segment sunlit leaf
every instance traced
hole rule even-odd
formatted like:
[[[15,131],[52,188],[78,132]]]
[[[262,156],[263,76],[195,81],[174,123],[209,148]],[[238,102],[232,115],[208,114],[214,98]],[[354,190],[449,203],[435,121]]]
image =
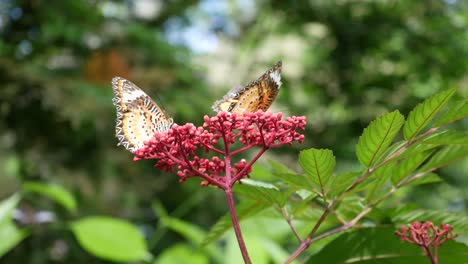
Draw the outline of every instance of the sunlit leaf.
[[[336,164],[336,161],[331,150],[323,149],[308,149],[300,152],[299,157],[299,163],[307,176],[315,186],[322,196],[326,196],[326,188],[328,184],[333,171]]]
[[[331,181],[329,192],[330,197],[335,197],[340,195],[348,189],[361,175],[361,173],[357,172],[349,172],[345,173],[339,174],[332,176]]]
[[[455,121],[463,119],[468,117],[468,99],[464,99],[462,100],[456,101],[448,106],[448,110],[447,111],[440,119],[435,122],[434,126],[441,126],[446,125]]]
[[[274,173],[279,174],[292,174],[296,173],[296,172],[292,170],[287,166],[280,162],[270,159],[269,158],[268,162],[272,168]]]
[[[464,145],[448,145],[434,154],[429,161],[422,166],[422,167],[418,170],[422,172],[445,166],[448,164],[467,157],[468,155],[468,146]]]
[[[283,207],[288,197],[278,189],[275,185],[268,183],[254,180],[250,179],[241,179],[242,184],[234,185],[234,192],[239,194],[243,196],[249,197],[252,199],[259,200],[271,204],[275,204],[279,206],[279,207]]]
[[[410,183],[404,185],[407,186],[415,186],[425,184],[433,183],[442,181],[442,180],[437,174],[433,173],[427,173],[429,174],[425,174],[424,176],[410,182]]]
[[[387,149],[403,124],[405,118],[397,110],[384,115],[373,121],[370,124],[364,131],[357,144],[356,151],[359,161],[367,168],[372,166]]]
[[[20,199],[20,195],[16,194],[0,202],[0,257],[7,253],[16,246],[29,234],[26,230],[17,228],[12,219],[12,215],[13,211],[16,207]]]
[[[391,178],[393,185],[397,185],[399,183],[407,177],[421,165],[432,153],[433,152],[427,151],[429,152],[424,152],[420,153],[410,156],[406,159],[400,162],[399,162],[392,174]]]
[[[392,175],[393,170],[395,167],[396,162],[395,161],[387,163],[383,166],[380,167],[371,173],[369,177],[369,180],[375,179],[375,180],[367,189],[367,193],[366,198],[368,201],[375,198],[379,197],[385,193],[384,189],[385,190],[390,188],[389,184],[385,185],[385,184],[389,179]]]
[[[450,130],[446,130],[444,131],[440,131],[436,133],[421,141],[421,143],[426,144],[451,144],[468,145],[468,133],[459,131]]]
[[[76,202],[72,194],[67,190],[63,187],[58,185],[39,182],[25,182],[22,187],[24,192],[32,192],[40,194],[45,196],[53,200],[61,205],[69,211],[76,211]]]
[[[1,257],[8,252],[18,245],[23,239],[29,235],[30,234],[26,230],[17,228],[13,222],[12,221],[8,221],[6,222],[2,222],[0,225],[0,257]]]
[[[115,261],[130,261],[147,260],[150,256],[148,252],[145,240],[142,234],[137,227],[126,221],[108,217],[88,217],[77,221],[72,224],[72,230],[80,245],[90,253],[100,258]]]
[[[411,140],[421,132],[429,123],[435,116],[446,104],[455,92],[457,89],[453,88],[438,93],[430,97],[423,102],[417,105],[409,114],[406,122],[403,129],[404,138],[407,140]]]
[[[309,178],[303,175],[297,174],[288,174],[284,173],[286,174],[275,174],[275,177],[287,183],[297,190],[304,189],[315,192],[317,191],[314,184],[312,182]]]
[[[154,264],[180,263],[206,264],[210,263],[208,257],[203,254],[198,248],[193,248],[188,245],[184,244],[177,244],[173,246],[164,250],[159,256],[153,263]]]
[[[7,222],[11,220],[13,210],[15,209],[20,199],[20,198],[19,194],[15,194],[13,195],[7,199],[1,201],[0,204],[0,224]]]

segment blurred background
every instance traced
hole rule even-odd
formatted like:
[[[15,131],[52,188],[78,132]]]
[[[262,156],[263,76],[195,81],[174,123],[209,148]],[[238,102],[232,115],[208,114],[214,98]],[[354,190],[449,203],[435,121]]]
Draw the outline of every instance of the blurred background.
[[[311,147],[333,149],[339,170],[359,169],[354,150],[359,136],[368,123],[383,113],[398,109],[405,115],[419,102],[441,89],[458,87],[458,97],[466,97],[468,90],[468,2],[459,0],[400,1],[396,0],[362,1],[355,0],[263,1],[231,0],[130,0],[126,1],[94,0],[65,1],[59,0],[0,0],[0,198],[4,199],[19,190],[24,181],[56,183],[71,191],[78,202],[77,211],[72,215],[46,198],[35,195],[25,195],[20,206],[31,211],[48,210],[55,212],[60,223],[90,215],[106,215],[127,219],[141,227],[150,242],[151,252],[156,255],[184,239],[171,231],[154,237],[158,217],[151,208],[152,203],[159,200],[169,213],[176,212],[178,217],[208,230],[226,210],[223,192],[210,188],[200,188],[197,179],[179,185],[177,177],[154,169],[151,161],[132,162],[132,154],[115,144],[115,111],[110,80],[115,76],[127,77],[158,102],[180,124],[188,122],[201,126],[204,114],[212,115],[211,105],[233,87],[253,81],[279,60],[283,61],[283,84],[280,94],[270,110],[288,115],[306,115],[308,121],[305,144],[272,150],[261,160],[274,159],[297,169],[296,160],[299,150]],[[83,251],[68,231],[58,228],[36,228],[30,236],[1,259],[1,263],[105,263]],[[466,213],[468,198],[468,165],[465,160],[439,171],[444,183],[424,185],[397,194],[397,202],[414,204],[419,207]],[[466,130],[467,120],[457,125]]]

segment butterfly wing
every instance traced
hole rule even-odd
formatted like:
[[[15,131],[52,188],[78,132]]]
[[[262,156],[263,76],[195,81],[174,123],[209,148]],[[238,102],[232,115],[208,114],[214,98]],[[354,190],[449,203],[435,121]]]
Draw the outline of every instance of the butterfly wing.
[[[260,110],[267,111],[278,94],[281,86],[281,71],[282,63],[280,62],[263,74],[260,78],[244,87],[237,87],[229,91],[222,99],[215,102],[212,109],[217,112],[224,111],[240,114],[244,112],[254,112]]]
[[[168,130],[173,123],[171,118],[167,118],[164,112],[149,96],[133,83],[121,77],[115,77],[112,81],[114,95],[113,102],[117,109],[116,130],[116,136],[119,141],[118,145],[122,145],[128,150],[132,152],[144,146],[144,142],[150,139],[157,132],[163,132]]]

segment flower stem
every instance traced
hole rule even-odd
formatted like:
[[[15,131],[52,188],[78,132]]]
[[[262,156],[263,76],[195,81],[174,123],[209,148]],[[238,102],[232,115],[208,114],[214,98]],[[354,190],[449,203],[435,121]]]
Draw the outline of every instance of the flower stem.
[[[235,233],[244,261],[244,263],[248,264],[252,263],[248,254],[248,253],[242,234],[237,216],[235,208],[232,190],[228,189],[229,190],[225,190],[225,193],[230,213]]]

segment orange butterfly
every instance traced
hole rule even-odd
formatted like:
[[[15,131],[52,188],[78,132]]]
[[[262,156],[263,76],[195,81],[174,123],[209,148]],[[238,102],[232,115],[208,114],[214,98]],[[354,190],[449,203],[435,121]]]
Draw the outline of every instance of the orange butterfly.
[[[133,83],[121,77],[113,77],[112,83],[114,94],[113,102],[117,109],[116,130],[116,136],[119,141],[118,145],[122,145],[128,150],[132,152],[144,146],[144,141],[151,139],[156,132],[163,132],[169,130],[173,123],[172,118],[168,118],[164,112],[149,96]]]
[[[281,71],[282,63],[280,60],[276,65],[263,74],[260,78],[244,87],[237,87],[229,91],[222,99],[215,102],[212,108],[217,112],[224,111],[239,114],[246,112],[255,112],[258,110],[266,111],[272,104],[279,92],[281,85]]]

